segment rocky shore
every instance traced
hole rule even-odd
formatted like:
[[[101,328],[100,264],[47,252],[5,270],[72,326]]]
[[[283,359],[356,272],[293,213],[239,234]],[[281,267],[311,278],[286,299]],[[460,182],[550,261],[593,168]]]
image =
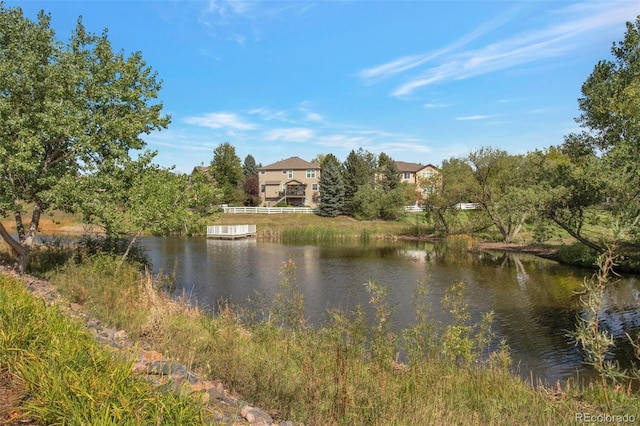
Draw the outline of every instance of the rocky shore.
[[[72,318],[82,321],[88,330],[100,344],[131,362],[134,373],[148,380],[155,386],[167,386],[174,391],[191,393],[203,403],[207,417],[206,424],[224,425],[295,426],[292,422],[287,421],[276,423],[269,413],[251,405],[239,396],[232,393],[218,380],[209,380],[201,378],[182,364],[166,358],[158,352],[146,347],[143,342],[134,342],[124,330],[114,329],[103,324],[81,305],[69,302],[62,298],[51,284],[31,276],[20,276],[0,264],[0,274],[10,275],[22,282],[34,297],[41,298],[49,305],[57,305]],[[2,393],[10,393],[11,385],[0,383],[0,400],[8,400]],[[4,419],[0,415],[0,424],[5,424]]]

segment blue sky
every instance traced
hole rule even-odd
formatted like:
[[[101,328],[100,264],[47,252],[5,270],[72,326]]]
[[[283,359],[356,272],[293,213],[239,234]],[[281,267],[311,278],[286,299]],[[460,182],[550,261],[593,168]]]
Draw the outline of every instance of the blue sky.
[[[487,145],[515,154],[562,143],[563,135],[580,130],[573,118],[579,115],[577,102],[581,86],[599,60],[610,58],[611,43],[623,40],[626,21],[633,21],[640,12],[637,1],[382,1],[122,1],[5,1],[5,6],[21,6],[27,16],[33,19],[41,8],[51,13],[58,39],[67,40],[80,14],[87,29],[100,34],[105,27],[115,50],[139,51],[164,82],[159,99],[173,119],[168,129],[144,137],[150,149],[158,150],[156,162],[189,173],[194,166],[211,162],[214,148],[225,141],[231,143],[242,160],[249,154],[264,165],[295,155],[310,161],[315,155],[332,153],[343,161],[351,149],[363,148],[377,154],[383,151],[396,160],[436,164]]]

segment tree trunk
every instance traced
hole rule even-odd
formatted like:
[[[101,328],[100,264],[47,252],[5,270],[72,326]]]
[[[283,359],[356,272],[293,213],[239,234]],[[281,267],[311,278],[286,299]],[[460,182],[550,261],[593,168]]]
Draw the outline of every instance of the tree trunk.
[[[21,244],[20,242],[15,240],[8,232],[1,222],[0,225],[0,235],[5,242],[10,246],[15,255],[16,259],[15,269],[22,275],[25,271],[30,259],[31,251],[30,246]]]
[[[581,235],[559,221],[554,218],[551,219],[559,226],[566,231],[573,237],[581,243],[594,250],[600,254],[605,252],[605,248],[598,245],[588,240]]]
[[[135,243],[142,233],[144,229],[140,229],[136,234],[131,240],[128,245],[126,250],[119,262],[116,268],[117,272],[122,266],[128,256],[129,253],[131,249]]]

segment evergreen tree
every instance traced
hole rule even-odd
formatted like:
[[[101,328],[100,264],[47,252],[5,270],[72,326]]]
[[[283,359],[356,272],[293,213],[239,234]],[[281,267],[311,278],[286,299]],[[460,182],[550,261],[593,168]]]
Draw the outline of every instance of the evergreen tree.
[[[332,153],[325,156],[321,165],[321,174],[319,183],[320,187],[320,204],[319,208],[321,216],[334,217],[342,212],[344,200],[344,186],[340,169],[340,165],[338,160]]]
[[[357,152],[353,150],[350,152],[343,164],[342,173],[345,191],[344,204],[344,211],[346,214],[353,215],[354,207],[354,197],[360,187],[372,183],[376,167],[375,166],[376,161],[374,155],[360,148]]]
[[[397,188],[401,182],[399,169],[393,159],[383,152],[379,155],[378,164],[378,168],[380,187],[384,192],[388,192]]]
[[[243,172],[245,177],[253,175],[258,175],[258,166],[256,162],[254,157],[250,154],[245,157],[243,165]]]

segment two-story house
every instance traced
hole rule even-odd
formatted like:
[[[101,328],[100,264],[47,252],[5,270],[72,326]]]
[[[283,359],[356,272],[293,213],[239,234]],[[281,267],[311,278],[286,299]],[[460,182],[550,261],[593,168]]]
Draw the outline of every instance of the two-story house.
[[[407,182],[416,186],[417,190],[421,195],[422,197],[426,197],[432,190],[434,184],[434,180],[433,178],[439,174],[439,169],[431,164],[424,165],[419,163],[412,163],[399,161],[395,161],[397,167],[400,173],[401,182]]]
[[[298,157],[291,157],[260,168],[259,173],[260,196],[263,204],[269,206],[273,206],[280,202],[284,202],[288,205],[295,206],[308,206],[314,208],[318,206],[316,202],[319,192],[320,164],[308,162]]]

